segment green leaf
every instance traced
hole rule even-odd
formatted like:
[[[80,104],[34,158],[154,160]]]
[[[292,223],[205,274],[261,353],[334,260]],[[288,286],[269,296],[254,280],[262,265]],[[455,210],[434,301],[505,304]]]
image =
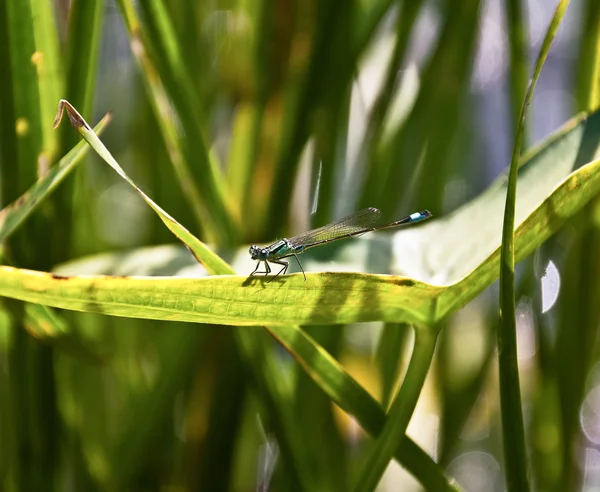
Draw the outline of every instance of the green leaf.
[[[600,41],[600,3],[592,1],[588,1],[584,8],[585,10],[582,17],[584,24],[580,39],[580,53],[577,66],[578,72],[576,89],[578,106],[580,110],[596,110],[600,105],[600,51],[598,48]]]
[[[369,491],[375,489],[394,454],[395,449],[404,436],[409,422],[412,416],[432,361],[438,334],[436,330],[421,326],[414,326],[415,341],[408,367],[403,383],[392,404],[388,413],[385,425],[377,441],[374,449],[363,467],[363,471],[354,490],[359,491]]]
[[[306,283],[300,275],[288,275],[268,283],[261,278],[229,277],[193,279],[151,279],[85,278],[53,279],[51,275],[5,268],[0,288],[3,295],[21,298],[35,298],[37,302],[59,305],[68,309],[101,311],[110,314],[224,324],[260,325],[265,324],[327,324],[377,320],[432,325],[470,300],[498,278],[500,237],[496,226],[501,223],[500,213],[507,183],[502,179],[483,194],[448,218],[398,233],[394,239],[414,248],[414,253],[395,258],[398,269],[406,259],[422,266],[419,270],[441,286],[393,276],[358,274],[308,274]],[[599,161],[593,161],[577,170],[560,183],[560,179],[573,167],[593,159],[598,152],[597,137],[600,133],[600,112],[588,118],[579,118],[571,122],[529,157],[519,170],[520,182],[517,204],[517,221],[521,223],[516,232],[515,253],[517,261],[527,256],[600,191]],[[182,230],[166,213],[158,211],[164,222],[187,241],[189,232]],[[208,265],[216,255],[199,242],[197,257],[206,255]],[[464,241],[468,230],[478,230],[472,241]],[[89,129],[80,126],[87,137],[91,139]]]
[[[5,241],[30,215],[49,194],[53,192],[56,188],[82,160],[84,156],[88,153],[89,147],[85,142],[80,142],[41,178],[24,194],[15,201],[0,211],[0,242]],[[95,132],[102,133],[102,132],[110,120],[110,116],[106,115],[95,128]]]
[[[301,274],[288,275],[283,282],[266,283],[262,278],[249,281],[245,277],[233,276],[194,278],[94,277],[77,276],[66,277],[4,266],[0,268],[0,295],[67,309],[127,317],[248,326],[265,325],[286,326],[290,324],[336,324],[378,320],[426,324],[436,318],[435,300],[444,289],[408,279],[389,276],[344,273],[320,274],[307,274],[307,282]]]
[[[54,124],[55,128],[59,125],[65,109],[73,126],[96,152],[136,191],[157,214],[163,222],[190,250],[197,260],[203,264],[209,272],[225,274],[234,272],[230,267],[180,224],[161,208],[151,199],[131,180],[102,143],[97,136],[73,106],[65,100],[61,100],[59,105]]]
[[[12,157],[13,164],[2,169],[3,174],[2,179],[5,190],[10,189],[12,193],[6,193],[6,199],[11,200],[29,184],[38,178],[38,165],[48,166],[57,150],[58,138],[44,122],[49,121],[54,110],[55,101],[60,97],[60,76],[57,37],[50,3],[46,0],[29,1],[9,0],[2,6],[6,24],[1,27],[6,36],[7,64],[4,68],[2,92],[13,98],[3,101],[6,123],[10,122],[10,127],[5,130],[3,145],[12,147],[16,144],[15,153]]]
[[[514,277],[515,251],[515,222],[517,191],[518,165],[525,129],[525,118],[537,82],[551,45],[570,0],[562,0],[558,5],[553,18],[549,26],[536,63],[532,79],[527,89],[517,126],[508,179],[506,202],[502,232],[502,241],[500,263],[500,324],[497,337],[498,341],[499,369],[502,427],[506,481],[509,490],[529,491],[528,470],[517,355],[516,318],[516,307]]]

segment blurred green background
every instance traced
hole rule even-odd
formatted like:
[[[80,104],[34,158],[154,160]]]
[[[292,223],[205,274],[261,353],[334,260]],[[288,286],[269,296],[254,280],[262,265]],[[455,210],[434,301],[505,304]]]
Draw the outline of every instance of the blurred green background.
[[[134,181],[170,214],[229,261],[255,243],[263,244],[321,225],[367,205],[380,208],[390,220],[427,207],[438,219],[450,214],[485,190],[508,167],[517,119],[535,58],[556,5],[548,0],[240,0],[203,2],[196,0],[4,0],[0,5],[0,173],[2,206],[12,203],[80,139],[68,125],[51,130],[58,99],[67,98],[92,125],[110,110],[113,119],[101,138]],[[287,353],[273,342],[271,349],[283,380],[294,382],[279,393],[294,424],[292,433],[282,433],[265,384],[232,342],[234,328],[106,317],[61,311],[50,324],[65,327],[66,337],[43,334],[44,321],[17,301],[3,300],[0,321],[0,485],[1,491],[80,490],[182,491],[187,490],[350,490],[374,442],[320,390]],[[600,387],[597,336],[600,317],[598,206],[594,203],[517,268],[517,316],[520,376],[531,474],[535,490],[597,490],[600,485]],[[181,275],[195,262],[183,247],[139,249],[176,242],[138,196],[95,156],[90,156],[4,246],[6,256],[15,266],[48,271],[56,268],[81,273]],[[445,322],[434,361],[408,432],[465,491],[504,490],[495,334],[498,322],[497,286],[493,286]],[[572,0],[535,92],[524,147],[529,149],[579,112],[596,109],[600,14],[598,0]],[[388,404],[405,368],[412,337],[408,326],[370,323],[350,326],[311,327],[306,330],[384,405]],[[377,258],[341,254],[338,245],[306,256],[323,270],[388,271],[389,244]],[[419,490],[418,482],[393,461],[378,486],[380,491]],[[246,261],[237,273],[248,274],[253,266]],[[80,263],[63,263],[90,256]]]

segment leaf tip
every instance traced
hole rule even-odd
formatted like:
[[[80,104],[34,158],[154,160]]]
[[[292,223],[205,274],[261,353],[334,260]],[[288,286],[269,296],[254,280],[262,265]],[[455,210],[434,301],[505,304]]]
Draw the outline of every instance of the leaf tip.
[[[53,124],[53,129],[56,129],[59,125],[62,119],[63,112],[64,110],[64,106],[67,100],[61,99],[59,102],[56,115]]]
[[[76,129],[84,128],[88,130],[91,130],[83,118],[73,106],[65,99],[60,99],[56,116],[54,120],[53,126],[54,130],[60,123],[62,119],[63,114],[66,108],[67,114],[72,125]]]

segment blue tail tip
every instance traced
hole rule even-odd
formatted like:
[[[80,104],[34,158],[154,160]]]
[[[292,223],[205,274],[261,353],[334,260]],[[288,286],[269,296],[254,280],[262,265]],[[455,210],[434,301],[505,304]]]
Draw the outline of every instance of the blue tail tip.
[[[430,211],[425,209],[425,210],[411,214],[410,219],[411,222],[415,222],[424,220],[429,218],[433,216],[432,215]]]

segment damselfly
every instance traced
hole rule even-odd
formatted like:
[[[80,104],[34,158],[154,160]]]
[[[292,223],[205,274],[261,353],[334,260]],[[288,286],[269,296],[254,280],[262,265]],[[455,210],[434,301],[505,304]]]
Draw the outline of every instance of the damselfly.
[[[341,239],[358,236],[370,232],[409,224],[425,220],[433,215],[427,210],[417,212],[399,220],[384,224],[380,224],[381,218],[381,211],[375,208],[367,208],[324,226],[314,229],[290,238],[283,238],[268,246],[261,247],[256,245],[251,246],[249,250],[252,259],[257,261],[257,265],[251,276],[259,273],[267,275],[271,273],[269,262],[277,264],[282,266],[281,270],[276,274],[274,278],[288,270],[289,263],[283,259],[294,256],[306,280],[305,274],[297,255],[312,247],[324,244]],[[264,262],[265,266],[265,272],[258,272],[259,265]]]

